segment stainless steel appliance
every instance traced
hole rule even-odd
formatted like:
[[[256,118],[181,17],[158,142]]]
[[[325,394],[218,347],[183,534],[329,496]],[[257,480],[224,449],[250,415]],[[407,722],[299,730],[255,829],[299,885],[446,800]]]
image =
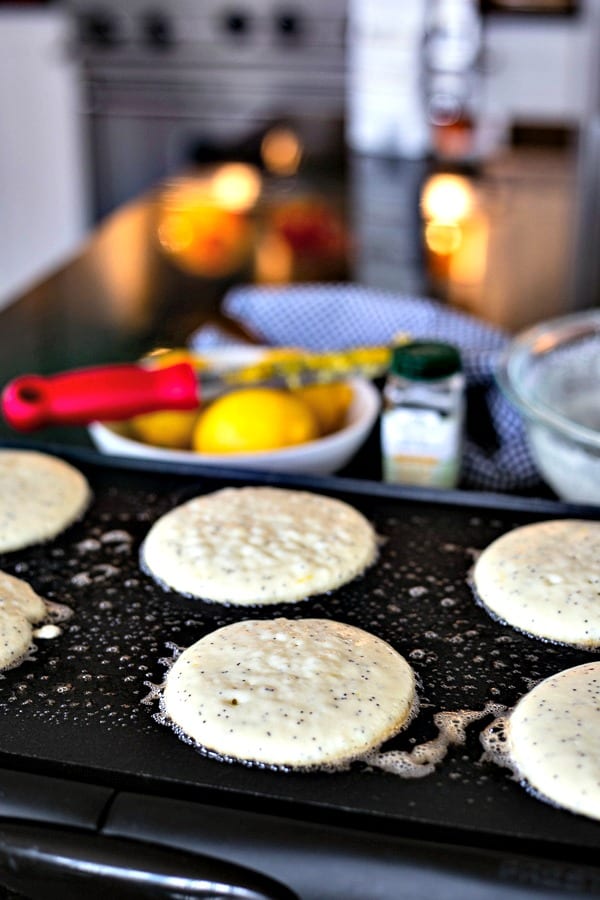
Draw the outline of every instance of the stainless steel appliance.
[[[319,156],[341,146],[344,90],[345,0],[177,0],[160,4],[152,0],[69,0],[85,86],[87,123],[91,149],[96,215],[100,216],[165,175],[181,168],[189,161],[230,153],[240,156],[254,153],[268,125],[283,121],[295,129],[307,155]]]

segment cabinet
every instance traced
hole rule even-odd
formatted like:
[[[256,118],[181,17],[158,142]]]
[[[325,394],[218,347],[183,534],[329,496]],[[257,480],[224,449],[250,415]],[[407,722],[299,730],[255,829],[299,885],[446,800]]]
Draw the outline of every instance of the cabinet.
[[[71,53],[71,26],[66,14],[58,8],[24,8],[5,6],[0,8],[0,306],[5,305],[27,286],[56,266],[76,248],[87,229],[85,152],[79,113],[79,82],[76,62]]]

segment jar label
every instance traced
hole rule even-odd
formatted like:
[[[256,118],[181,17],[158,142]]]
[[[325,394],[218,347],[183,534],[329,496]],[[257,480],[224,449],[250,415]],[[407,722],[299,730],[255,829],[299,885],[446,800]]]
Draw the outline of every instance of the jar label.
[[[397,408],[386,411],[382,416],[381,429],[383,475],[385,482],[402,483],[427,486],[454,487],[458,479],[459,465],[460,433],[457,417],[443,416],[432,410]]]

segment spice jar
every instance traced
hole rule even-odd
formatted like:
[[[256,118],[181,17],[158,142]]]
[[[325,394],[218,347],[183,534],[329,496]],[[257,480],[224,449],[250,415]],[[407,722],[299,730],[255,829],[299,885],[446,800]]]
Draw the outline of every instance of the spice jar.
[[[459,352],[453,345],[437,342],[414,341],[395,348],[383,392],[383,410],[381,420],[381,442],[383,478],[385,482],[449,488],[455,487],[459,480],[465,408],[465,381]]]

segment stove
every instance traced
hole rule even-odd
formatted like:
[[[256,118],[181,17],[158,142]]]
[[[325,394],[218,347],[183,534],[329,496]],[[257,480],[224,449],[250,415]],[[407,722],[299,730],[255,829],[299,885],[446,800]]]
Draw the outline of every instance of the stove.
[[[344,104],[346,0],[208,0],[176,0],[159,6],[151,0],[68,0],[85,89],[85,117],[90,143],[95,184],[95,213],[99,217],[164,176],[177,171],[191,162],[256,155],[263,135],[272,125],[283,124],[295,130],[308,157],[319,159],[341,148]]]

